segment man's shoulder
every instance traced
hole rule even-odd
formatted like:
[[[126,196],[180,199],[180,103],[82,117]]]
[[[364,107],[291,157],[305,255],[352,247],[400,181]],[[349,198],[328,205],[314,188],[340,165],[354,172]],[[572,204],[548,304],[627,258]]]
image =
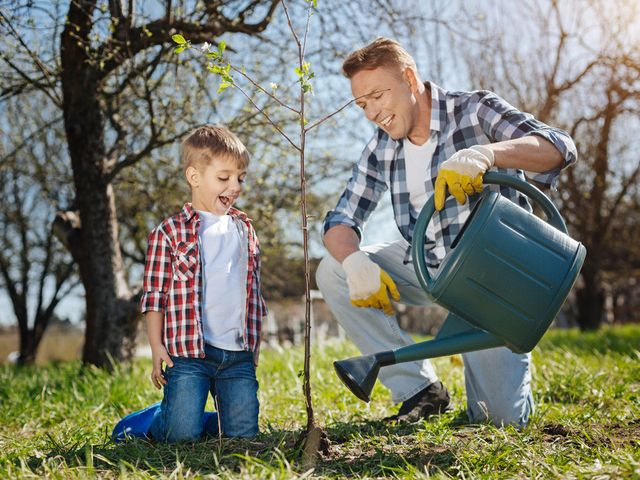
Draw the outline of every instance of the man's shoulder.
[[[445,99],[452,101],[455,105],[474,104],[481,103],[491,98],[499,98],[495,93],[489,90],[479,89],[481,90],[462,91],[464,90],[443,90]]]

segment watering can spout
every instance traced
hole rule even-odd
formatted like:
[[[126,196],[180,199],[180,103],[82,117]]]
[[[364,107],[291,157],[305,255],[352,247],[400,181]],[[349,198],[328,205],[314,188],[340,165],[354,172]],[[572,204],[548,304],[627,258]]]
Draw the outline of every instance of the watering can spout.
[[[393,364],[450,355],[491,348],[505,345],[504,340],[490,333],[473,326],[454,314],[450,313],[435,339],[414,344],[391,351],[380,352],[372,355],[351,358],[334,362],[334,367],[340,379],[354,395],[367,403],[370,399],[370,395],[381,367]]]

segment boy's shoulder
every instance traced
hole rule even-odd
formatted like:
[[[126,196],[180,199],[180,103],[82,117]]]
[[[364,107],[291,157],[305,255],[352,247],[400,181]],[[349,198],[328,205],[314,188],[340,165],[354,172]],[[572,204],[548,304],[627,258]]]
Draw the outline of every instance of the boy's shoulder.
[[[159,234],[160,233],[171,237],[175,236],[178,232],[183,230],[192,219],[195,214],[195,209],[188,203],[183,206],[182,210],[164,219],[150,232],[150,236]]]

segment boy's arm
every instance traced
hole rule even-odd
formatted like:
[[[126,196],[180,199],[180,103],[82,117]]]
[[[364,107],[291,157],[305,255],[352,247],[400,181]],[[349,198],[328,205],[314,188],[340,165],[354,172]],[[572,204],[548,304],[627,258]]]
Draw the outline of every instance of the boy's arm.
[[[152,351],[152,361],[153,367],[151,375],[151,380],[156,388],[160,389],[166,382],[162,374],[162,364],[163,360],[169,367],[174,366],[163,342],[163,327],[164,317],[163,313],[166,306],[166,293],[169,287],[172,272],[170,246],[162,229],[158,227],[149,234],[143,282],[143,293],[141,301],[141,311],[146,317],[148,338]]]
[[[147,322],[147,333],[152,352],[152,362],[153,366],[151,376],[151,381],[158,390],[162,385],[166,385],[166,380],[163,375],[162,368],[162,362],[166,363],[168,367],[173,367],[173,363],[166,349],[162,340],[163,322],[163,312],[159,311],[148,311],[145,315]]]

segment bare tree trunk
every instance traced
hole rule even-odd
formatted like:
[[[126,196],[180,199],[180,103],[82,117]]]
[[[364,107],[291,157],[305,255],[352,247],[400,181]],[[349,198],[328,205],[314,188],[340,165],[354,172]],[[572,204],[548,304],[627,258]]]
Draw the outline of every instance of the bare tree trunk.
[[[41,342],[48,323],[49,318],[46,318],[39,314],[36,318],[34,327],[30,330],[25,322],[19,321],[20,338],[19,355],[17,362],[20,365],[30,365],[35,363],[38,348]]]
[[[135,332],[136,309],[130,300],[132,296],[127,284],[118,236],[118,227],[113,189],[111,183],[109,163],[106,158],[104,144],[104,133],[105,122],[98,96],[101,80],[101,72],[89,54],[89,42],[83,43],[92,27],[91,14],[96,2],[79,2],[70,6],[67,23],[62,34],[62,78],[64,121],[70,156],[73,169],[77,205],[79,210],[80,226],[79,234],[75,236],[76,243],[70,249],[78,265],[86,297],[86,330],[83,361],[99,366],[108,366],[109,357],[119,361],[127,356],[124,349],[126,338]]]
[[[578,315],[577,319],[580,329],[584,331],[591,331],[596,330],[600,327],[605,315],[605,293],[601,283],[599,268],[590,266],[585,264],[582,270],[582,275],[584,286],[576,292],[577,311]]]

